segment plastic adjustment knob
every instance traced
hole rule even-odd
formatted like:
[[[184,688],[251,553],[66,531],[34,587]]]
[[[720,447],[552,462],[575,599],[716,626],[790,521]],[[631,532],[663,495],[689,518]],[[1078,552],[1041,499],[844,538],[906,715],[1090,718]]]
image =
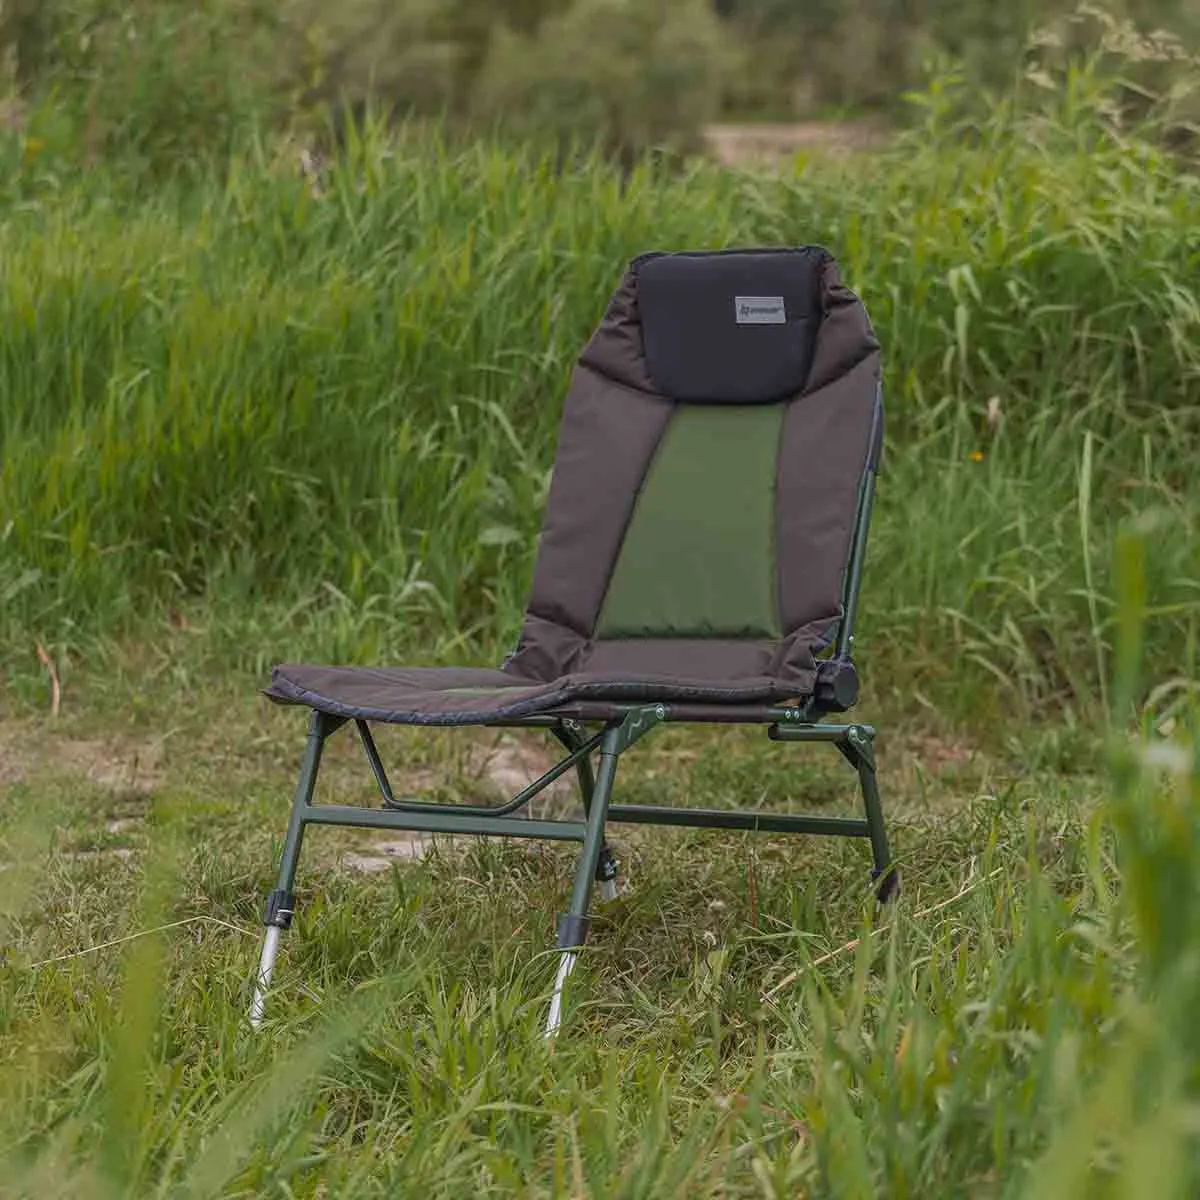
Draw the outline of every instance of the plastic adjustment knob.
[[[818,704],[827,711],[846,711],[856,703],[859,695],[859,679],[853,662],[847,659],[830,659],[819,662],[815,693]]]

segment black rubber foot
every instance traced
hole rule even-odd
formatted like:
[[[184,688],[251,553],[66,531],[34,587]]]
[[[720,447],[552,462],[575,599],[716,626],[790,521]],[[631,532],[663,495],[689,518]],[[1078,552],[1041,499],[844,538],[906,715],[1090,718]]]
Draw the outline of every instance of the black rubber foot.
[[[886,873],[877,870],[873,871],[873,878],[879,881],[876,890],[876,896],[879,904],[884,905],[893,902],[899,897],[901,890],[901,876],[897,867],[886,868]]]

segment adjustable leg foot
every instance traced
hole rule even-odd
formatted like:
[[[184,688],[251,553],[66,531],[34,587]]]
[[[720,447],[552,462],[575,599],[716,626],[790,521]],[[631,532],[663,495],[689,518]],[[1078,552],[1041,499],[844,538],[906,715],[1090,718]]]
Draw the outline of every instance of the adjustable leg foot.
[[[255,989],[250,1011],[250,1024],[256,1030],[260,1028],[264,1017],[266,994],[269,988],[279,944],[281,930],[274,925],[266,928],[259,966]]]
[[[250,1012],[250,1024],[256,1030],[261,1027],[264,1017],[266,996],[270,986],[282,932],[290,927],[294,909],[294,896],[289,892],[278,889],[268,895],[264,920],[265,933]]]
[[[877,881],[876,896],[879,905],[886,905],[898,899],[901,891],[901,877],[898,868],[893,866],[883,871],[876,870],[872,872],[872,877]]]
[[[556,1035],[561,1025],[563,991],[567,980],[576,965],[577,952],[572,950],[562,954],[557,973],[544,1033],[545,1039],[551,1039]]]
[[[563,993],[567,979],[575,968],[579,952],[587,941],[590,921],[586,915],[571,913],[558,917],[557,947],[561,955],[544,1032],[547,1039],[554,1037],[561,1025]],[[588,881],[590,891],[590,877]]]

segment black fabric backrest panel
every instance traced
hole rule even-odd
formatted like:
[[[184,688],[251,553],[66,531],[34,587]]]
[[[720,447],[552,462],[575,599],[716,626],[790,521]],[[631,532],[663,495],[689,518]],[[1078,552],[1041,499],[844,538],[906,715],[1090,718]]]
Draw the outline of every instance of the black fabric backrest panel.
[[[714,404],[771,403],[796,394],[805,387],[821,317],[820,272],[827,254],[817,246],[798,249],[645,255],[634,263],[646,366],[659,390],[677,401]]]

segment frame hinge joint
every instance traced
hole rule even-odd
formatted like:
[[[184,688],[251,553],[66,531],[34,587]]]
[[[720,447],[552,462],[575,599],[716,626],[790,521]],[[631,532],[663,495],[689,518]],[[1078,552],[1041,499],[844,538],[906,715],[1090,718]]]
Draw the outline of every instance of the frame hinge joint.
[[[874,730],[869,727],[854,724],[847,730],[844,752],[855,767],[865,766],[874,773],[876,767],[874,748]]]
[[[310,720],[310,736],[325,740],[339,730],[350,718],[330,714],[318,709],[312,709]]]
[[[616,730],[616,736],[613,753],[618,754],[622,753],[656,726],[667,719],[668,707],[662,703],[635,708],[628,712]]]

